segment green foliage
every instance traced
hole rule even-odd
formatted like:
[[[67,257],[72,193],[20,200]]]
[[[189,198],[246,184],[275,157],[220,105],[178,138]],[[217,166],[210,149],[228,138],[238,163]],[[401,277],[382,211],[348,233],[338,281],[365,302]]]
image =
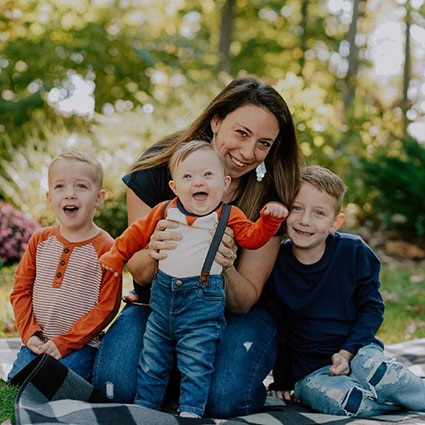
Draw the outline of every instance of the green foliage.
[[[14,273],[17,265],[13,265],[15,266],[3,267],[0,270],[0,338],[14,336],[18,336],[15,326],[13,310],[11,304],[9,300],[10,293],[13,285]]]
[[[120,198],[116,199],[107,199],[102,207],[96,212],[95,219],[96,224],[103,229],[107,230],[111,235],[111,236],[115,238],[121,235],[123,231],[127,228],[127,215],[125,197],[121,196]]]
[[[2,423],[8,419],[10,419],[12,424],[13,425],[16,423],[14,413],[14,405],[18,392],[18,388],[9,386],[4,383],[0,381],[0,423]]]
[[[360,171],[363,187],[363,193],[367,195],[367,201],[371,207],[371,213],[377,216],[385,229],[393,229],[407,233],[411,237],[419,236],[425,238],[425,147],[414,139],[407,138],[401,141],[400,150],[393,154],[387,151],[378,154],[371,159],[359,158]]]

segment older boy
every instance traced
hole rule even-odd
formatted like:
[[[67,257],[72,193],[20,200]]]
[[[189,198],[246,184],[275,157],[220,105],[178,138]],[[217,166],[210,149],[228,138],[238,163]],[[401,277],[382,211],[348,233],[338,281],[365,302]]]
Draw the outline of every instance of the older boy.
[[[100,259],[102,265],[118,272],[122,272],[123,264],[148,243],[150,236],[159,220],[164,216],[179,223],[178,231],[182,236],[174,250],[166,251],[167,257],[159,262],[158,271],[153,283],[150,304],[152,312],[148,319],[138,373],[137,388],[135,403],[154,409],[160,408],[173,362],[173,350],[177,352],[177,363],[182,376],[179,412],[181,416],[196,417],[203,415],[209,392],[216,347],[224,322],[224,282],[219,263],[213,262],[209,280],[205,281],[199,275],[211,243],[211,233],[223,212],[222,198],[230,183],[230,177],[226,175],[226,164],[224,158],[210,143],[196,140],[184,145],[175,152],[170,161],[170,169],[173,180],[168,183],[176,196],[168,205],[166,201],[158,205],[143,219],[132,224],[115,242],[111,250]],[[283,205],[273,202],[266,205],[261,212],[261,217],[254,223],[248,220],[241,210],[232,205],[227,225],[233,229],[237,244],[249,249],[257,249],[266,243],[273,236],[288,213]]]
[[[383,319],[384,305],[379,290],[380,261],[360,237],[337,232],[345,219],[340,210],[346,187],[340,178],[328,170],[321,167],[306,167],[301,174],[301,185],[287,219],[287,232],[289,239],[283,243],[270,280],[271,306],[279,320],[280,340],[280,352],[275,370],[275,383],[273,387],[286,397],[295,382],[294,394],[297,399],[316,410],[329,414],[365,417],[403,408],[414,410],[425,410],[425,389],[423,381],[399,363],[385,357],[383,353],[383,344],[374,337]]]
[[[102,185],[103,171],[100,162],[81,152],[70,152],[58,156],[51,162],[48,172],[49,190],[47,194],[47,200],[60,224],[39,230],[31,237],[27,249],[16,270],[13,290],[10,297],[14,311],[18,330],[24,344],[20,351],[9,375],[9,380],[39,354],[48,353],[84,378],[89,380],[96,350],[100,342],[99,335],[116,314],[120,303],[121,280],[112,273],[101,268],[97,259],[113,245],[113,239],[109,234],[94,224],[93,219],[96,207],[102,206],[105,195]]]

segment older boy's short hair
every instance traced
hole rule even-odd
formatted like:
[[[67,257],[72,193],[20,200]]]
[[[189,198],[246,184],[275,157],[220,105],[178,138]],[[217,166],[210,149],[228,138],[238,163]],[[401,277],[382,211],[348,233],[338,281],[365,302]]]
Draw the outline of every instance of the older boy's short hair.
[[[339,213],[341,209],[344,196],[347,188],[342,179],[337,175],[326,168],[319,166],[308,166],[301,170],[301,182],[306,182],[336,199],[336,213]]]
[[[177,149],[173,154],[170,159],[169,164],[169,169],[173,178],[175,171],[179,164],[187,158],[190,154],[199,150],[208,150],[212,152],[216,155],[220,162],[223,168],[224,174],[226,176],[228,169],[227,164],[224,157],[215,147],[212,143],[206,141],[198,140],[193,140],[189,142],[184,144]]]
[[[103,168],[99,161],[90,154],[85,152],[77,151],[70,151],[65,153],[60,154],[54,157],[49,166],[48,171],[48,176],[50,181],[50,172],[53,165],[58,161],[62,159],[65,160],[73,160],[87,163],[93,167],[94,173],[95,182],[101,190],[103,183]]]

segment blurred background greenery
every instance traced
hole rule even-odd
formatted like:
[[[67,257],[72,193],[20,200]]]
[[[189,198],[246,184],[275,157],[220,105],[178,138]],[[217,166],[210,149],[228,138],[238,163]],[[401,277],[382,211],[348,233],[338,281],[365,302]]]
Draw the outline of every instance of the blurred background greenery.
[[[394,283],[398,289],[386,288],[388,302],[412,307],[412,301],[404,298],[412,285],[424,295],[425,201],[425,0],[55,0],[3,0],[0,4],[0,199],[45,226],[55,221],[44,200],[47,187],[47,166],[53,155],[74,148],[94,151],[105,168],[105,187],[109,197],[95,219],[115,237],[126,227],[125,187],[120,179],[141,151],[162,136],[188,124],[231,79],[240,75],[253,74],[274,86],[286,100],[294,117],[305,164],[321,164],[340,174],[349,186],[346,201],[346,230],[361,234],[379,253],[389,271],[387,277],[400,276]],[[408,309],[402,327],[403,336],[425,334],[425,312],[419,307]]]

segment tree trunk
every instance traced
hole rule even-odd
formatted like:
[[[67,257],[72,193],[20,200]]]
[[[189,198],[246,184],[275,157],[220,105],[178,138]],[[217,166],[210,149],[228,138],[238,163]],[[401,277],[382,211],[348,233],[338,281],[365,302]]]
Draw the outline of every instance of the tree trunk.
[[[353,12],[352,19],[347,36],[347,40],[349,44],[348,69],[345,79],[345,88],[343,97],[344,111],[347,123],[349,122],[353,103],[355,96],[356,83],[359,61],[359,53],[355,41],[357,33],[357,24],[359,17],[359,5],[362,0],[354,0],[353,7]]]
[[[405,56],[403,76],[403,90],[402,105],[401,105],[403,113],[403,136],[407,137],[407,128],[409,121],[407,117],[407,112],[409,108],[408,90],[410,81],[410,35],[411,20],[410,7],[409,1],[406,6],[406,10],[405,23],[406,27],[405,40]]]
[[[220,59],[220,65],[219,67],[220,71],[224,71],[230,74],[231,68],[231,60],[230,47],[232,39],[233,27],[235,12],[235,8],[236,0],[226,0],[226,1],[222,9],[219,49]]]
[[[300,59],[300,76],[302,76],[305,62],[305,56],[307,37],[307,32],[308,12],[309,0],[303,0],[301,6],[301,21],[300,25],[302,29],[302,32],[300,40],[300,48],[302,52],[302,55]]]

